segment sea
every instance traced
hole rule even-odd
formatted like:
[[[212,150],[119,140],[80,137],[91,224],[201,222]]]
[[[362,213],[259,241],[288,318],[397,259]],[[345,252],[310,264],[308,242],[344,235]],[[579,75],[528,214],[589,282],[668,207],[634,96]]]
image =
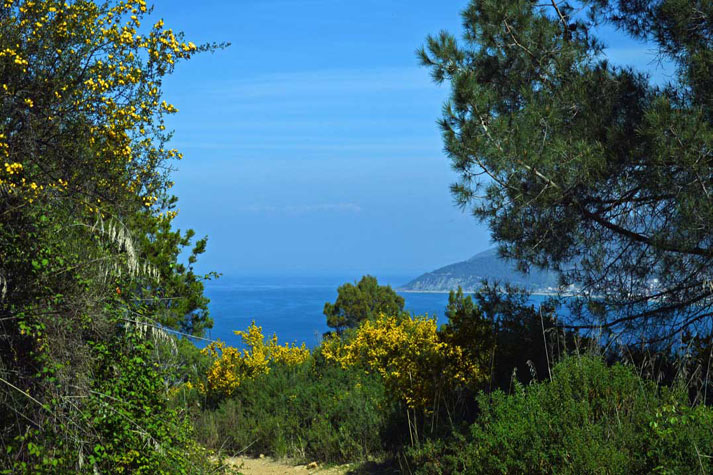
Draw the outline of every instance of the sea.
[[[233,331],[244,330],[254,321],[256,325],[261,326],[266,337],[276,334],[280,343],[287,342],[315,347],[320,343],[323,334],[329,330],[323,311],[325,302],[334,302],[337,297],[337,288],[347,282],[355,283],[355,279],[344,276],[222,276],[218,280],[206,282],[206,296],[210,299],[209,310],[214,322],[213,328],[207,331],[206,340],[194,340],[198,346],[205,346],[209,340],[222,340],[231,346],[242,347],[242,340]],[[448,320],[444,316],[448,300],[448,293],[428,292],[403,292],[396,290],[405,299],[405,309],[415,315],[428,315],[436,318],[440,325]],[[381,285],[390,285],[396,289],[409,281],[414,276],[377,276]],[[534,303],[541,299],[533,295]]]

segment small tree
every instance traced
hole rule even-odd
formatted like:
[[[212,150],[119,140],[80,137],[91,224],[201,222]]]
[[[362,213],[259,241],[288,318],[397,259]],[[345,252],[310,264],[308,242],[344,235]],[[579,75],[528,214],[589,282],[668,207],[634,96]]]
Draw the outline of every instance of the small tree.
[[[403,312],[405,300],[400,296],[389,286],[380,286],[376,278],[367,274],[356,284],[347,283],[338,288],[338,296],[334,304],[326,302],[323,313],[327,318],[327,324],[330,328],[334,328],[339,335],[347,328],[353,328],[363,321],[381,313],[392,316]]]

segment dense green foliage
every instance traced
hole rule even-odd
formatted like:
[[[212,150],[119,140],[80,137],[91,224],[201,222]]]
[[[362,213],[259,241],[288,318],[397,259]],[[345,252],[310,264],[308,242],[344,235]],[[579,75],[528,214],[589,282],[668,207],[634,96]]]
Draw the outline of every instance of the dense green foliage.
[[[63,401],[55,399],[42,406],[51,417],[42,426],[32,427],[16,439],[19,445],[7,445],[7,456],[15,460],[12,466],[12,473],[72,473],[103,468],[116,473],[196,473],[207,465],[207,452],[194,441],[189,421],[170,406],[164,383],[173,373],[151,363],[155,346],[135,331],[127,335],[117,335],[112,340],[88,345],[92,354],[88,355],[94,362],[94,374],[84,376],[91,381],[86,396],[77,405],[74,417],[65,421],[62,417]],[[84,444],[77,446],[76,440],[85,440]]]
[[[552,363],[569,354],[601,350],[596,341],[579,336],[574,332],[562,329],[557,314],[560,305],[552,298],[537,307],[528,301],[528,294],[519,289],[508,286],[504,287],[485,283],[475,295],[464,295],[461,289],[450,292],[446,315],[448,320],[439,330],[445,339],[458,344],[467,350],[469,359],[477,361],[480,366],[488,369],[487,390],[500,389],[510,392],[513,382],[517,381],[523,384],[548,378]]]
[[[503,295],[496,287],[486,286],[473,296],[451,292],[447,309],[448,322],[436,330],[423,333],[432,322],[407,316],[369,318],[340,336],[331,336],[314,349],[305,362],[297,364],[270,363],[267,371],[240,384],[234,392],[217,401],[190,389],[185,400],[192,409],[197,435],[208,446],[224,453],[265,454],[304,461],[343,462],[386,460],[373,470],[406,473],[683,473],[712,471],[713,439],[713,410],[705,403],[708,360],[701,357],[703,350],[689,346],[686,353],[663,353],[655,347],[606,347],[558,327],[554,302],[536,308],[527,302],[526,296],[511,289]],[[449,365],[438,366],[439,360],[428,356],[433,347],[448,353],[454,363],[461,357],[488,372],[473,371],[470,380],[445,381]],[[424,369],[411,363],[425,357],[432,364]],[[413,346],[423,347],[414,361]]]
[[[159,22],[141,27],[150,10],[143,0],[79,1],[73,2],[8,0],[0,5],[0,240],[0,450],[0,470],[16,473],[125,472],[150,473],[197,473],[209,463],[204,454],[197,455],[184,414],[168,409],[169,386],[180,379],[170,330],[199,334],[211,324],[203,291],[203,278],[192,271],[197,255],[205,251],[205,239],[193,243],[193,233],[173,229],[176,199],[170,194],[169,163],[181,155],[167,146],[170,135],[165,129],[165,116],[177,110],[161,98],[162,78],[173,71],[175,63],[210,47],[195,47]],[[182,251],[189,255],[187,266],[178,261]]]
[[[526,386],[518,385],[513,393],[508,395],[500,391],[479,396],[477,402],[481,412],[468,432],[456,435],[449,441],[431,441],[420,448],[411,450],[412,466],[419,466],[419,473],[644,473],[706,473],[713,469],[710,454],[713,447],[713,410],[705,406],[690,407],[686,392],[657,387],[653,382],[642,380],[631,368],[618,365],[607,367],[599,358],[583,357],[570,357],[553,367],[552,380]]]
[[[362,321],[382,313],[389,315],[395,315],[403,311],[404,299],[400,296],[389,286],[380,286],[376,278],[372,276],[366,275],[356,284],[346,283],[338,288],[338,296],[334,304],[327,302],[324,307],[324,313],[327,319],[327,325],[336,330],[339,335],[347,328],[354,328]]]
[[[400,462],[401,471],[431,473],[575,473],[708,472],[713,470],[713,413],[710,408],[711,333],[685,333],[677,346],[634,346],[615,338],[587,339],[560,326],[556,301],[534,308],[523,294],[487,285],[472,298],[461,291],[450,293],[446,324],[404,313],[404,299],[369,275],[339,288],[337,300],[324,306],[328,325],[337,331],[313,351],[265,340],[259,326],[240,333],[248,349],[231,348],[217,341],[202,351],[174,334],[199,335],[211,325],[201,277],[192,268],[207,243],[172,227],[176,202],[167,171],[179,152],[168,149],[164,118],[176,109],[161,99],[162,78],[181,60],[212,47],[187,43],[160,22],[141,28],[150,11],[143,0],[76,1],[6,0],[0,6],[0,422],[0,472],[7,473],[204,473],[219,470],[196,438],[218,452],[290,456],[304,461],[346,462],[383,456]],[[447,149],[464,180],[453,188],[459,200],[489,222],[503,253],[522,262],[561,270],[564,281],[576,281],[598,298],[574,300],[584,316],[605,318],[597,324],[635,326],[648,337],[667,336],[710,316],[711,206],[707,188],[711,175],[711,8],[708,2],[661,0],[646,2],[581,0],[585,15],[565,3],[480,0],[465,11],[466,47],[445,34],[431,40],[422,57],[439,81],[451,80],[454,90],[443,121]],[[591,28],[608,21],[638,38],[651,39],[678,68],[675,82],[665,88],[652,85],[646,76],[607,64]],[[485,200],[475,201],[474,175],[482,171],[488,175]],[[605,320],[616,309],[619,320]]]
[[[451,189],[459,204],[488,224],[502,256],[516,260],[524,271],[533,266],[559,272],[561,285],[575,284],[583,297],[570,300],[569,327],[604,330],[591,339],[563,329],[554,301],[536,310],[516,295],[502,295],[488,286],[476,296],[477,307],[452,294],[449,312],[491,321],[493,332],[491,387],[475,399],[479,413],[468,430],[455,428],[450,438],[433,438],[408,450],[407,465],[423,473],[709,473],[713,468],[710,398],[711,322],[713,299],[711,280],[713,206],[708,189],[713,174],[711,92],[713,3],[687,0],[594,0],[551,2],[472,0],[463,13],[464,34],[461,42],[445,32],[429,39],[419,55],[437,82],[449,82],[452,88],[441,122],[445,147],[461,179]],[[676,70],[667,85],[657,85],[648,74],[608,63],[596,33],[604,23],[648,44]],[[609,367],[598,357],[565,356],[590,352],[607,356]]]
[[[713,174],[713,89],[710,71],[713,67],[713,2],[697,0],[594,0],[551,2],[480,0],[471,2],[463,13],[464,35],[460,42],[446,32],[429,39],[420,59],[430,67],[436,82],[448,81],[453,89],[441,121],[445,147],[461,180],[451,188],[458,202],[488,224],[501,252],[526,268],[531,265],[559,270],[565,283],[574,282],[595,299],[592,307],[580,307],[583,324],[608,327],[651,340],[669,336],[702,321],[702,331],[709,331],[713,294],[711,279],[713,207],[709,189]],[[634,38],[644,41],[676,70],[665,87],[657,85],[648,74],[608,63],[598,36],[602,24],[615,27]]]
[[[269,454],[280,457],[286,456],[304,461],[351,462],[383,455],[390,444],[389,438],[399,434],[399,428],[393,426],[395,406],[387,397],[384,385],[377,376],[354,370],[350,371],[331,365],[325,365],[317,355],[298,367],[275,367],[268,373],[243,383],[234,397],[223,401],[215,409],[199,414],[195,423],[197,435],[209,447],[223,450],[227,453],[243,452],[250,455]]]

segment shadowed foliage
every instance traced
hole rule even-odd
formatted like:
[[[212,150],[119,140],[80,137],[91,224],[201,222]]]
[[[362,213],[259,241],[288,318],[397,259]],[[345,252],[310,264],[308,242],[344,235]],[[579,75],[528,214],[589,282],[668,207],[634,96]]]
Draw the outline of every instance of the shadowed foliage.
[[[453,87],[440,122],[447,152],[461,179],[451,188],[458,203],[488,224],[503,256],[518,260],[522,268],[533,266],[559,271],[563,283],[576,283],[593,304],[578,307],[579,326],[604,327],[651,341],[672,336],[701,322],[697,331],[709,332],[713,305],[713,234],[713,200],[709,191],[713,173],[713,90],[710,72],[713,67],[713,3],[706,1],[670,0],[635,1],[597,0],[550,2],[481,0],[470,4],[463,13],[464,31],[462,42],[446,32],[429,38],[420,55],[437,82],[447,82]],[[676,69],[669,83],[657,86],[647,74],[608,63],[595,28],[607,23],[648,44]]]

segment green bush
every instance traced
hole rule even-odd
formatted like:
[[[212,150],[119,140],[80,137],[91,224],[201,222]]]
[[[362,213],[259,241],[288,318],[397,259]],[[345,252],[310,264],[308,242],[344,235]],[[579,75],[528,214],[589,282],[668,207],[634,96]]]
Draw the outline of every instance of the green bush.
[[[395,409],[378,377],[315,362],[315,357],[296,367],[274,367],[269,373],[244,382],[233,397],[224,401],[215,409],[202,412],[195,421],[197,436],[209,447],[222,450],[226,453],[267,454],[279,457],[291,457],[300,460],[318,460],[328,462],[343,462],[361,460],[382,454],[391,434],[401,432],[390,428],[395,422]]]
[[[150,338],[130,330],[118,329],[116,335],[108,341],[91,343],[93,367],[90,388],[82,398],[56,399],[42,408],[50,414],[61,414],[67,404],[73,406],[75,418],[49,417],[41,427],[28,430],[6,446],[6,455],[13,464],[1,473],[127,473],[166,474],[214,473],[217,467],[208,459],[209,453],[194,441],[190,421],[177,410],[170,407],[165,382],[171,375],[154,361],[153,356],[156,346]]]
[[[454,435],[447,441],[432,441],[408,451],[409,464],[423,473],[646,473],[652,472],[677,473],[709,472],[713,467],[710,457],[713,453],[713,410],[704,406],[690,407],[686,391],[658,388],[654,383],[642,380],[629,368],[618,364],[608,368],[600,359],[588,357],[569,357],[554,367],[552,380],[527,386],[517,385],[514,394],[508,395],[500,391],[478,396],[480,414],[468,433]]]

